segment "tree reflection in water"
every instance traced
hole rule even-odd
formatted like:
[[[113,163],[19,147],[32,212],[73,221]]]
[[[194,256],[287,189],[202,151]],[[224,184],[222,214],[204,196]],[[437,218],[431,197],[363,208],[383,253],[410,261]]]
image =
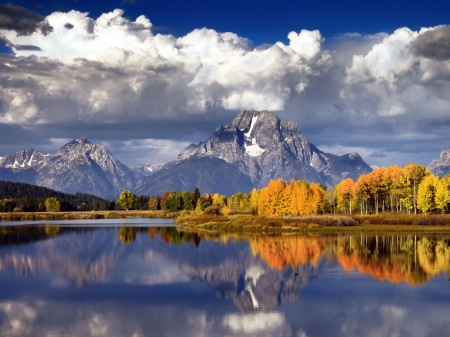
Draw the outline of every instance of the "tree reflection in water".
[[[395,234],[377,235],[365,234],[355,235],[351,234],[333,235],[309,234],[246,234],[210,232],[199,232],[191,230],[185,230],[175,227],[150,227],[146,228],[126,227],[120,227],[116,233],[123,244],[128,245],[136,240],[137,236],[146,233],[151,240],[160,239],[167,244],[175,244],[180,245],[192,243],[197,247],[204,241],[212,241],[224,244],[228,242],[247,242],[254,257],[258,257],[272,269],[282,270],[288,267],[295,271],[298,267],[309,265],[316,268],[323,259],[331,263],[336,262],[346,271],[356,270],[360,273],[379,280],[395,283],[405,282],[411,285],[417,285],[425,283],[436,275],[443,273],[450,273],[450,237],[445,235],[421,234]],[[47,226],[6,226],[0,227],[0,246],[18,245],[45,240],[58,236],[74,232],[81,233],[99,230],[95,228]]]

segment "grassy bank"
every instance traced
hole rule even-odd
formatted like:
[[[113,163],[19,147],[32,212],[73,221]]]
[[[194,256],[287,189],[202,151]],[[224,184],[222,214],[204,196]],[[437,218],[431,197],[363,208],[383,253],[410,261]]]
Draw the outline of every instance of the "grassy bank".
[[[245,215],[219,216],[221,215],[190,215],[177,217],[174,221],[178,224],[187,227],[208,230],[241,231],[241,232],[250,231],[323,231],[333,232],[337,231],[378,232],[393,231],[400,232],[418,232],[431,231],[433,232],[450,231],[450,215],[396,215],[386,214],[375,216],[352,216],[326,215],[289,217],[269,217]]]
[[[80,212],[81,211],[73,212],[24,212],[0,213],[0,221],[30,221],[53,220],[79,220],[102,219],[140,218],[174,218],[177,214],[164,211],[131,211],[102,211]]]

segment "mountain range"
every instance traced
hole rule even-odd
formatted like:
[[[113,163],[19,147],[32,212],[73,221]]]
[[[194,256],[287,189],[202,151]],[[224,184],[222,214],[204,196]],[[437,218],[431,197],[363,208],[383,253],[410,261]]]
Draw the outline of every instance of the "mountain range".
[[[168,190],[167,186],[183,186],[183,189],[193,190],[197,185],[201,191],[210,192],[216,192],[228,195],[238,191],[249,192],[253,187],[262,188],[272,179],[282,178],[288,181],[293,178],[317,182],[326,185],[333,185],[345,178],[357,179],[359,175],[367,173],[372,170],[357,153],[340,156],[325,153],[321,151],[307,140],[296,123],[281,121],[275,113],[264,111],[244,110],[237,115],[231,125],[219,126],[206,141],[190,145],[173,161],[165,165],[153,175],[143,178],[136,190],[140,194],[161,194]],[[220,172],[219,176],[215,173]]]
[[[190,145],[173,161],[163,165],[150,165],[142,164],[131,168],[120,162],[103,145],[90,143],[85,137],[80,137],[70,142],[54,153],[45,155],[33,149],[21,150],[0,158],[0,180],[18,181],[43,186],[68,193],[82,192],[97,195],[106,198],[116,198],[124,189],[133,190],[136,194],[161,195],[166,191],[179,190],[193,191],[197,186],[202,193],[217,193],[229,195],[239,192],[248,193],[253,187],[262,188],[272,179],[282,178],[288,181],[292,178],[317,182],[326,185],[333,185],[345,178],[357,179],[359,175],[367,173],[372,170],[356,152],[340,156],[322,152],[307,140],[296,123],[281,121],[276,114],[266,111],[244,110],[237,115],[231,125],[219,126],[206,141]]]

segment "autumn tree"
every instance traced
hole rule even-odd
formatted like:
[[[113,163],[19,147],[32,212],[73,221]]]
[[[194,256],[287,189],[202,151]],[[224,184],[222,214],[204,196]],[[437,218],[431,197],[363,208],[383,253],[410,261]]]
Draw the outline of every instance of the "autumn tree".
[[[339,183],[336,187],[336,191],[337,207],[345,212],[347,209],[350,215],[352,214],[352,204],[354,200],[354,190],[353,192],[354,183],[353,179],[349,178],[347,178]]]
[[[424,214],[435,209],[436,205],[435,198],[436,200],[436,189],[438,182],[438,178],[431,174],[425,176],[419,185],[417,195],[417,206]]]
[[[369,204],[369,200],[371,197],[372,188],[371,186],[371,182],[369,179],[368,175],[361,175],[356,182],[353,187],[353,190],[354,194],[358,199],[360,205],[360,209],[361,215],[366,214],[368,214]]]
[[[120,208],[128,210],[133,208],[133,206],[137,201],[137,197],[132,193],[128,190],[124,190],[121,194],[117,200],[117,204]]]
[[[163,210],[167,210],[167,201],[171,195],[171,193],[170,192],[166,192],[161,196],[160,201],[160,208]]]
[[[47,198],[45,201],[45,207],[48,213],[49,212],[59,212],[61,207],[61,205],[59,201],[56,198],[52,197],[51,198]]]
[[[254,215],[258,214],[258,205],[259,201],[260,191],[255,188],[252,189],[250,196],[250,205],[252,214],[254,214]]]
[[[217,206],[222,207],[227,204],[227,200],[226,196],[222,195],[217,194],[219,193],[215,193],[212,197],[212,204],[213,206]]]
[[[438,178],[436,185],[435,196],[435,200],[436,208],[442,212],[443,213],[445,213],[448,209],[447,210],[448,205],[450,202],[450,176],[447,175],[445,178]]]
[[[383,183],[388,194],[389,200],[390,210],[393,214],[394,208],[394,200],[395,202],[398,214],[398,197],[401,193],[401,178],[403,174],[403,168],[396,165],[388,166],[384,172]]]
[[[267,186],[261,190],[258,203],[258,215],[265,215],[274,216],[278,215],[279,208],[282,198],[285,187],[286,189],[286,184],[283,179],[279,178],[281,179],[275,180],[271,180]]]
[[[331,213],[334,214],[335,212],[336,199],[335,196],[335,186],[328,186],[325,191],[325,209],[327,213]]]
[[[151,210],[155,211],[155,210],[159,209],[160,205],[159,204],[159,199],[156,197],[153,196],[149,198],[148,203],[148,209]]]
[[[296,182],[293,178],[288,186],[285,191],[285,195],[290,195],[288,200],[290,205],[289,213],[295,216],[309,214],[309,206],[308,202],[309,184],[305,181],[300,180]]]
[[[383,179],[385,169],[383,168],[378,168],[378,169],[371,171],[367,176],[369,188],[374,200],[374,206],[375,212],[377,215],[380,207],[380,199],[383,200],[383,194],[384,190]],[[384,203],[383,205],[383,211],[384,209]]]
[[[414,214],[417,214],[417,193],[418,187],[421,182],[425,176],[431,173],[425,166],[417,164],[411,163],[404,168],[403,180],[406,182],[412,193],[412,206],[414,210]]]
[[[244,213],[251,212],[250,201],[250,196],[247,194],[241,193],[237,193],[228,198],[227,200],[227,204],[230,210],[234,212],[239,212]]]
[[[310,214],[319,214],[323,213],[325,205],[325,193],[324,189],[320,184],[312,183],[311,183],[309,187],[308,199],[309,207]]]

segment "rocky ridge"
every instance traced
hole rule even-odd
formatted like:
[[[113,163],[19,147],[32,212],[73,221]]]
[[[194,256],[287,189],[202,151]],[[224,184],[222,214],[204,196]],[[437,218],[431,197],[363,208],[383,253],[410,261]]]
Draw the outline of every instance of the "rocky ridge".
[[[428,167],[433,174],[441,176],[445,176],[445,175],[450,173],[450,150],[444,150],[440,153],[440,157],[437,159],[432,160]]]
[[[116,198],[125,189],[132,189],[136,186],[138,178],[132,170],[112,156],[106,148],[99,144],[93,144],[84,137],[79,137],[52,154],[44,155],[32,149],[23,150],[7,156],[0,158],[0,180],[12,180],[30,183],[69,193],[83,192],[100,196],[104,198]]]
[[[150,194],[158,194],[163,190],[161,185],[172,185],[174,175],[173,171],[181,166],[185,167],[184,174],[193,177],[196,181],[200,179],[198,172],[186,172],[188,162],[203,160],[204,164],[212,163],[211,159],[219,159],[226,163],[226,170],[231,173],[236,170],[251,180],[251,187],[247,184],[232,192],[249,192],[252,187],[263,188],[272,179],[282,178],[288,181],[293,178],[330,185],[336,184],[343,179],[349,177],[356,179],[362,174],[368,173],[372,170],[357,153],[340,156],[325,153],[321,151],[307,140],[296,123],[281,121],[276,114],[266,111],[244,110],[237,115],[231,125],[219,126],[207,141],[189,145],[174,161],[167,164],[158,172],[149,177],[142,180],[137,190],[141,193]],[[230,186],[231,182],[224,176],[222,183],[224,191],[226,186]],[[208,177],[203,177],[205,183]]]
[[[161,169],[164,165],[165,164],[144,164],[142,163],[135,166],[130,167],[135,173],[139,178],[141,178],[152,175]]]
[[[287,181],[293,178],[330,185],[334,185],[348,177],[356,179],[362,174],[368,173],[372,170],[357,153],[339,156],[322,152],[307,140],[296,123],[281,121],[276,114],[266,111],[244,110],[237,115],[231,125],[219,126],[207,140],[187,147],[175,160],[164,165],[148,165],[142,164],[130,168],[114,158],[104,146],[90,143],[85,137],[80,137],[65,145],[55,153],[44,155],[33,149],[22,150],[0,158],[0,179],[34,184],[69,193],[83,192],[100,196],[109,199],[114,199],[125,189],[132,190],[135,194],[161,195],[167,191],[178,190],[192,191],[197,187],[204,193],[217,193],[229,195],[239,192],[250,192],[252,188],[263,188],[272,179],[282,178]]]

